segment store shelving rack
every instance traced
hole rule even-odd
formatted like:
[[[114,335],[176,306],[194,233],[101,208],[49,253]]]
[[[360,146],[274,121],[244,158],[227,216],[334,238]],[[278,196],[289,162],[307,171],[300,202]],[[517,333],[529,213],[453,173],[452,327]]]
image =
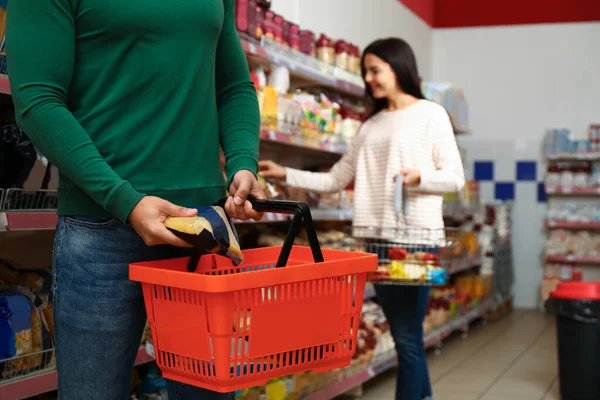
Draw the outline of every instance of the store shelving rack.
[[[554,254],[548,249],[543,249],[543,258],[546,264],[553,264],[560,265],[563,270],[581,271],[584,280],[598,280],[600,276],[600,256],[593,254],[586,255],[582,254]],[[545,185],[545,191],[547,198],[547,206],[549,210],[552,206],[573,202],[579,204],[596,204],[600,195],[600,186],[580,187],[551,186]],[[552,231],[559,229],[569,231],[595,231],[600,234],[600,221],[580,220],[559,220],[545,218],[544,225],[548,234]],[[600,162],[600,151],[587,152],[545,154],[546,161],[564,163],[585,161]],[[539,307],[542,311],[547,293],[543,292],[540,297]],[[545,276],[543,279],[558,280],[558,276]]]

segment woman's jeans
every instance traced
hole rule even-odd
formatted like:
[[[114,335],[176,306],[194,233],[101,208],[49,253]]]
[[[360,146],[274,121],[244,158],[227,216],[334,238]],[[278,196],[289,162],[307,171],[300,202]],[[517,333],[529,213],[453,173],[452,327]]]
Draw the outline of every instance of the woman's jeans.
[[[429,286],[374,285],[379,302],[389,323],[398,357],[397,382],[395,400],[421,400],[432,397],[432,392],[425,354],[423,335],[423,324],[430,291]],[[378,239],[367,239],[367,251],[378,255],[379,258],[387,258],[389,243]],[[439,249],[425,248],[416,248],[412,245],[412,250],[438,253]]]
[[[421,400],[432,396],[431,385],[425,355],[423,336],[423,323],[429,295],[429,286],[407,286],[375,285],[377,297],[389,323],[398,356],[397,383],[395,400]]]
[[[59,400],[125,400],[129,398],[132,380],[132,372],[146,320],[146,313],[140,284],[128,279],[129,263],[188,256],[189,250],[166,246],[148,247],[131,227],[113,218],[60,217],[57,227],[54,248],[53,270],[54,280],[53,291],[59,396]],[[233,394],[221,394],[190,386],[168,381],[169,400],[233,400]]]

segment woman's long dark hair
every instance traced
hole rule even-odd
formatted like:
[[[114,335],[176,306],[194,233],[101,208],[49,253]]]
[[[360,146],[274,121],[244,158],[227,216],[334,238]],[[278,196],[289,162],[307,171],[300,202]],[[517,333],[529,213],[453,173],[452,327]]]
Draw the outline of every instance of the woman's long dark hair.
[[[421,89],[420,78],[417,66],[416,58],[412,49],[408,43],[399,38],[386,38],[373,41],[363,52],[361,63],[362,76],[364,81],[366,73],[364,59],[367,54],[371,54],[379,58],[390,65],[396,76],[398,85],[402,91],[419,99],[425,99]],[[388,107],[388,99],[375,99],[369,86],[365,84],[367,96],[372,100],[372,109],[370,117],[378,113],[382,110]]]

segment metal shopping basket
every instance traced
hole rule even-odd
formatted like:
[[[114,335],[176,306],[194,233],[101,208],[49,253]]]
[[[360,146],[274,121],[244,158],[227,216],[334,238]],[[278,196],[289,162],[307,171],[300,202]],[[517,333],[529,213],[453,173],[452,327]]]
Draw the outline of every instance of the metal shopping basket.
[[[352,227],[354,239],[361,245],[360,249],[369,253],[377,254],[379,261],[379,270],[368,273],[368,279],[378,284],[407,285],[446,285],[449,270],[457,260],[468,257],[466,250],[459,245],[459,238],[460,230],[447,228],[437,229],[413,228],[394,228]]]
[[[454,262],[461,258],[467,258],[466,250],[459,245],[460,237],[459,230],[446,228],[432,229],[405,226],[388,228],[374,227],[353,226],[351,234],[357,242],[360,250],[378,255],[379,267],[377,271],[369,273],[368,279],[378,284],[405,285],[446,285],[449,270]],[[409,195],[407,188],[402,186],[403,178],[401,174],[396,181],[394,204],[395,211],[400,217],[401,225],[406,224],[406,218]]]
[[[229,259],[211,254],[201,257],[196,272],[187,272],[188,258],[130,264],[130,279],[141,282],[158,364],[166,378],[221,392],[228,392],[265,384],[271,379],[311,370],[324,371],[349,365],[355,350],[367,273],[377,269],[376,255],[345,251],[321,250],[316,234],[309,208],[301,203],[282,201],[253,201],[254,210],[294,214],[293,219],[283,246],[244,251],[244,263],[235,267]],[[292,246],[302,224],[306,229],[310,247]]]

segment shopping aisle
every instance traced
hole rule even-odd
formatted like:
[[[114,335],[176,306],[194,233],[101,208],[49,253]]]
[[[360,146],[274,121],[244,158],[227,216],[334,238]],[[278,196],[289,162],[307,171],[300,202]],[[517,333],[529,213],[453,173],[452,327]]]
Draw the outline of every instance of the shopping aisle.
[[[545,316],[536,311],[515,310],[511,314],[500,320],[484,326],[474,325],[467,340],[462,340],[459,335],[455,335],[446,341],[439,357],[432,352],[428,356],[431,376],[436,400],[559,400],[558,388],[555,335],[553,319]],[[394,399],[394,371],[390,371],[372,382],[364,388],[363,400]]]

